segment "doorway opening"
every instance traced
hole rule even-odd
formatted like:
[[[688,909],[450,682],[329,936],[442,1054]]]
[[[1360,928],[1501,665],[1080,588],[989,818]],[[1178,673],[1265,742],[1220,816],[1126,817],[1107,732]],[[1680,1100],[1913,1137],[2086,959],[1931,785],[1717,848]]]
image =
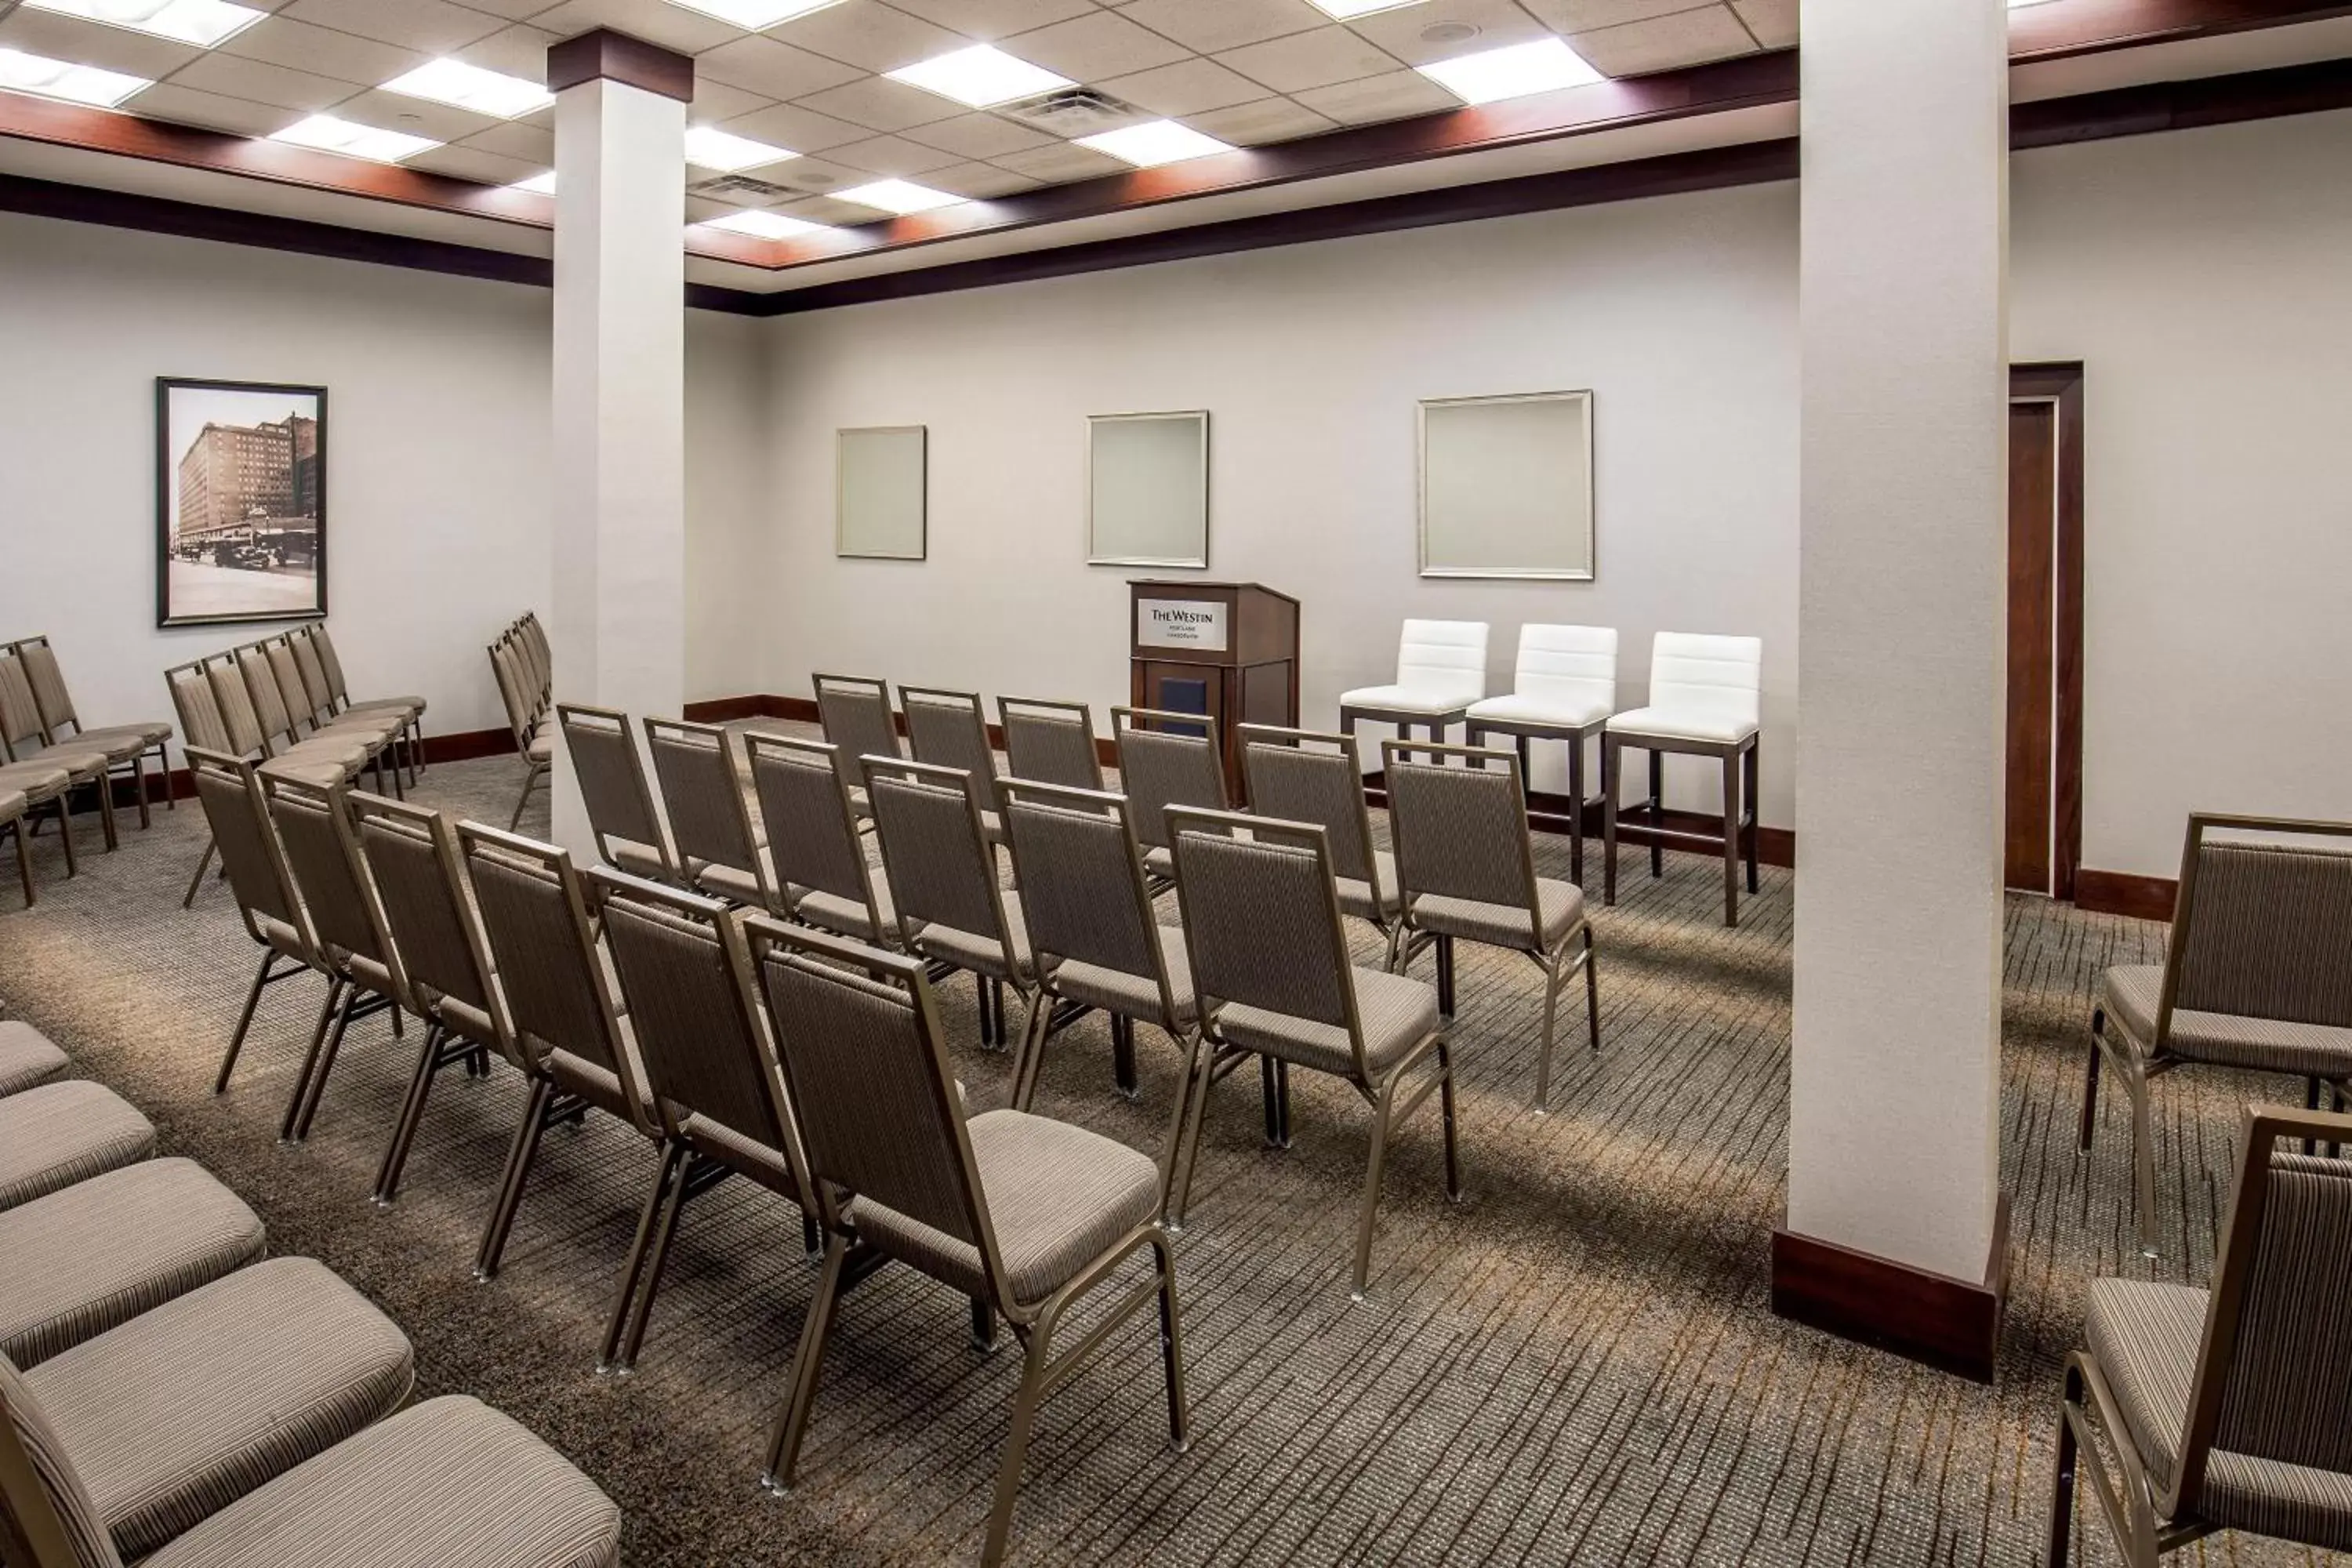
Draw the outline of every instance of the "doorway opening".
[[[2011,366],[2009,437],[2009,505],[2004,865],[2008,889],[2072,900],[2081,858],[2084,598],[2083,365],[2079,363],[2035,363]]]

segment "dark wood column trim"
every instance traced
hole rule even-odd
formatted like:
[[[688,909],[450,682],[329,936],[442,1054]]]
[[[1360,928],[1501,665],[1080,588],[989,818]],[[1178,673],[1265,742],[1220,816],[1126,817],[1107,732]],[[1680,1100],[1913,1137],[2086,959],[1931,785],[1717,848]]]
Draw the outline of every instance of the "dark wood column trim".
[[[609,28],[597,28],[549,46],[547,54],[546,88],[552,93],[597,79],[615,81],[689,104],[694,95],[695,68],[691,57]]]
[[[1933,1273],[1789,1230],[1776,1227],[1771,1246],[1771,1309],[1776,1315],[1981,1383],[1993,1382],[2010,1281],[2009,1200],[2005,1194],[1999,1200],[1986,1268],[1981,1280],[1967,1280]]]
[[[2011,400],[2047,398],[2054,405],[2056,478],[2053,576],[2053,760],[2052,896],[2063,901],[2074,899],[2080,865],[2083,825],[2084,694],[2084,367],[2079,361],[2012,363],[2011,374]]]

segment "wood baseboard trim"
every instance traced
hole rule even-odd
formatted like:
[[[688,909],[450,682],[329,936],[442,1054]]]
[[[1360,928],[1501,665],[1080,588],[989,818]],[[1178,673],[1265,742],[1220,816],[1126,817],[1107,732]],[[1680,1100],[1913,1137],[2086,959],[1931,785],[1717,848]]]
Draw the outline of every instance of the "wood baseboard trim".
[[[2174,879],[2123,873],[2084,868],[2076,872],[2074,901],[2079,909],[2093,912],[2115,914],[2152,921],[2169,921],[2173,915],[2179,885]]]
[[[511,731],[504,728],[444,734],[426,733],[424,752],[427,764],[514,753],[516,750]],[[195,797],[192,776],[186,768],[177,768],[167,773],[165,790],[172,800],[188,800]],[[127,779],[115,781],[117,810],[126,807],[136,811],[136,796],[132,784]],[[154,792],[153,773],[150,774],[151,801],[162,802],[166,794]]]
[[[2009,1199],[2005,1193],[1999,1201],[1985,1275],[1979,1282],[1936,1274],[1780,1227],[1773,1232],[1771,1254],[1771,1309],[1775,1315],[1983,1384],[1993,1382],[2010,1282]]]

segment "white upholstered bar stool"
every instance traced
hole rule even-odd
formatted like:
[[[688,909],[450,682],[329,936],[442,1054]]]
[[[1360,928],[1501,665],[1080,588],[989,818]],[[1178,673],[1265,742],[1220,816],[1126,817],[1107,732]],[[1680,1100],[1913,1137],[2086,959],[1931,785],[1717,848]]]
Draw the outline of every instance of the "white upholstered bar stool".
[[[1650,753],[1647,801],[1627,816],[1649,834],[1652,876],[1663,876],[1663,849],[1667,841],[1708,848],[1720,847],[1724,858],[1726,926],[1737,926],[1740,861],[1744,846],[1748,893],[1758,889],[1755,833],[1760,700],[1761,639],[1754,637],[1660,632],[1654,640],[1649,705],[1615,715],[1606,722],[1602,748],[1604,813],[1604,903],[1614,903],[1622,751],[1632,747]],[[1663,754],[1671,751],[1717,758],[1722,767],[1724,824],[1721,836],[1667,828],[1663,822]]]
[[[1525,623],[1520,629],[1513,692],[1472,703],[1466,713],[1466,745],[1479,747],[1490,733],[1515,737],[1523,780],[1530,778],[1532,742],[1541,740],[1567,742],[1570,806],[1567,817],[1571,841],[1571,879],[1580,884],[1583,872],[1582,822],[1586,798],[1585,745],[1588,737],[1598,735],[1615,709],[1618,633],[1614,628]],[[1554,817],[1529,807],[1529,819]]]
[[[1424,726],[1432,742],[1445,742],[1449,725],[1465,722],[1469,706],[1485,697],[1488,626],[1485,623],[1407,619],[1402,625],[1395,684],[1344,691],[1339,698],[1339,730],[1351,735],[1358,720],[1393,723],[1401,740],[1411,740],[1413,724]]]

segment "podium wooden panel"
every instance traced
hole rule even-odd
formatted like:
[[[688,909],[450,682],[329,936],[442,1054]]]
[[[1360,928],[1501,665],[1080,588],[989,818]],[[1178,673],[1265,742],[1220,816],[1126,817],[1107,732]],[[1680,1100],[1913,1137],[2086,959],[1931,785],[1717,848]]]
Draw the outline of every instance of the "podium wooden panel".
[[[1298,601],[1261,584],[1150,579],[1130,581],[1131,703],[1138,707],[1202,715],[1213,721],[1223,746],[1228,796],[1237,803],[1243,798],[1241,759],[1234,731],[1243,722],[1297,727],[1299,714]]]

